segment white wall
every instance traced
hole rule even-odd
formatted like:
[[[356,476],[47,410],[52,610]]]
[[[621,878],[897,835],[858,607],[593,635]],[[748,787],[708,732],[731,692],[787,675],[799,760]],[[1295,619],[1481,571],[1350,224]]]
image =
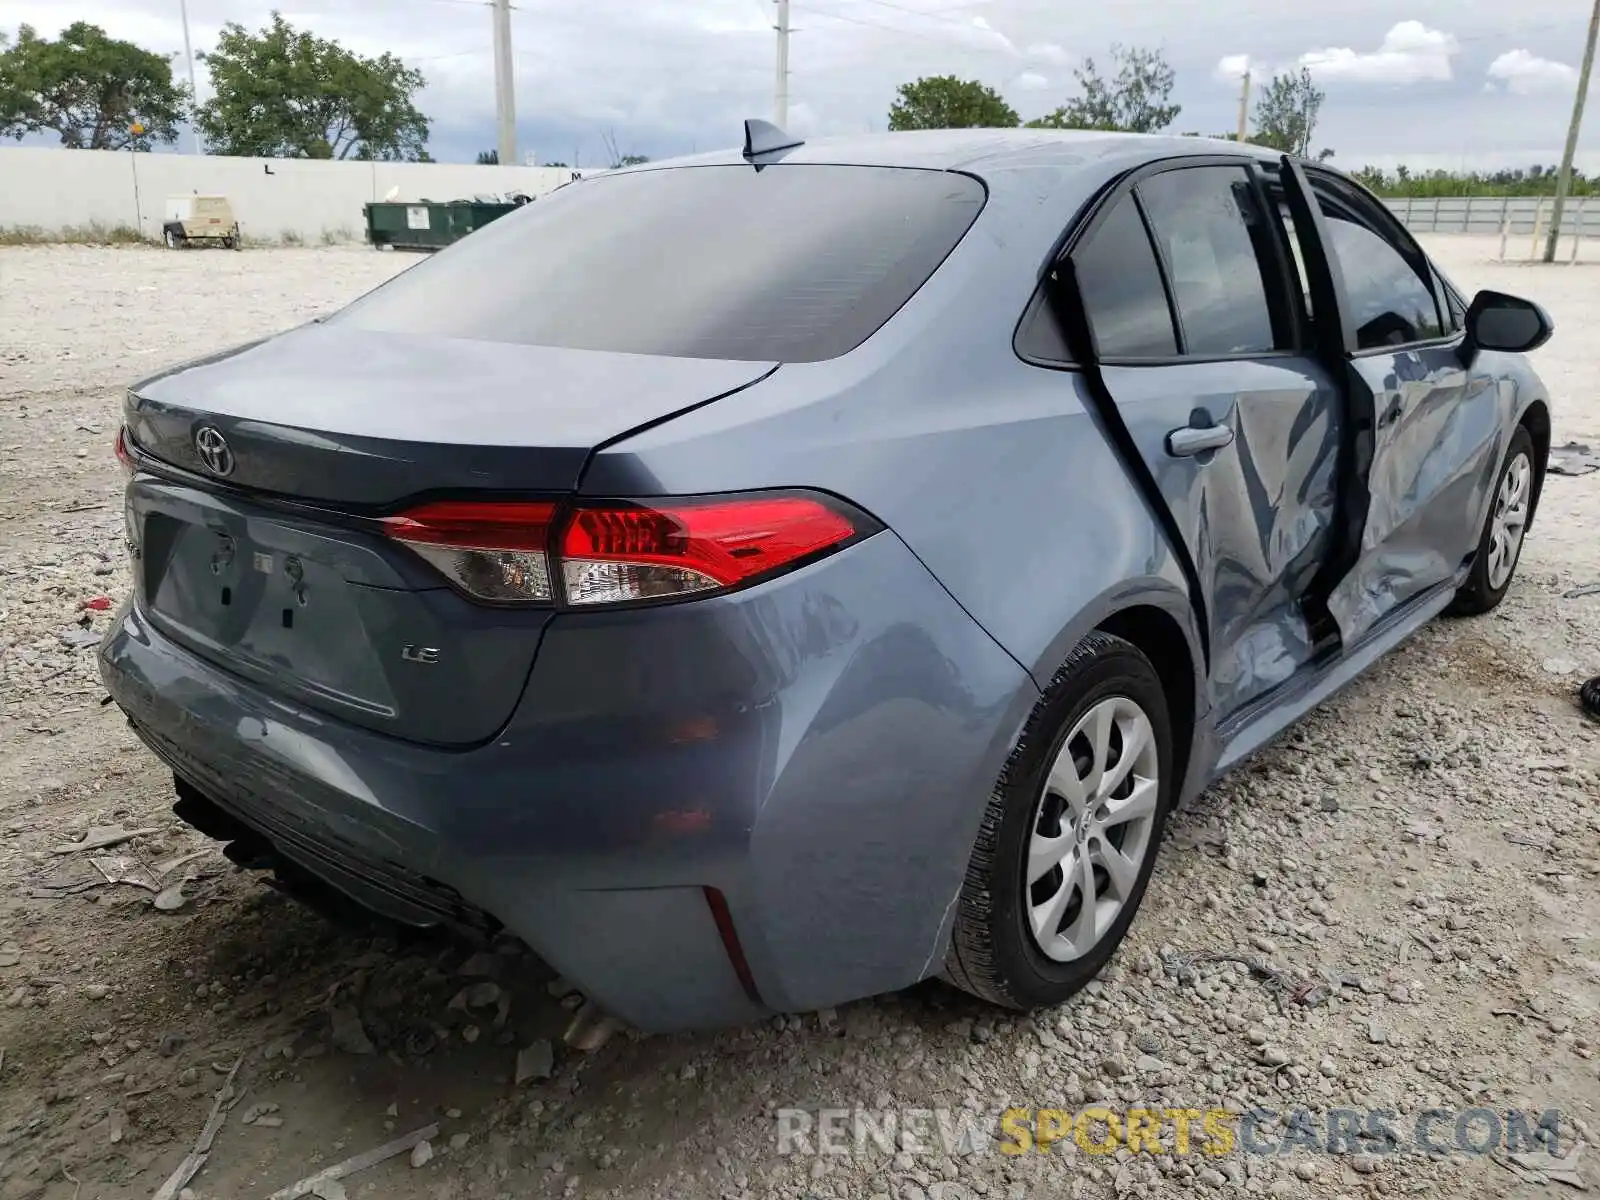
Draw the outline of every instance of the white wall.
[[[327,238],[359,239],[364,236],[363,204],[384,199],[392,186],[398,189],[397,200],[450,200],[518,192],[538,197],[570,179],[573,172],[561,168],[265,159],[60,149],[51,147],[0,147],[0,229],[27,227],[51,231],[94,224],[138,228],[145,236],[158,239],[168,196],[195,193],[227,195],[247,239],[277,240],[290,233],[312,244]]]

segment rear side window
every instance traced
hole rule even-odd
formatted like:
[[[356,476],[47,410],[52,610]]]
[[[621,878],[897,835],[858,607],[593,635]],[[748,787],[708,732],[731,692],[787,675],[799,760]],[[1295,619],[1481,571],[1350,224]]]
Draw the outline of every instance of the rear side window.
[[[811,362],[843,355],[864,341],[913,296],[965,234],[985,203],[985,189],[971,177],[943,171],[776,163],[759,171],[747,166],[685,167],[597,177],[565,187],[484,228],[357,301],[333,319],[368,330],[664,356],[757,361]]]
[[[1086,314],[1101,359],[1169,357],[1178,353],[1172,317],[1155,254],[1143,221],[1131,196],[1119,199],[1095,229],[1086,244],[1074,251],[1072,258]]]
[[[1163,255],[1180,321],[1185,356],[1222,356],[1269,352],[1279,347],[1261,263],[1254,238],[1266,235],[1260,221],[1255,219],[1256,205],[1246,170],[1220,166],[1168,170],[1140,183],[1136,189]]]

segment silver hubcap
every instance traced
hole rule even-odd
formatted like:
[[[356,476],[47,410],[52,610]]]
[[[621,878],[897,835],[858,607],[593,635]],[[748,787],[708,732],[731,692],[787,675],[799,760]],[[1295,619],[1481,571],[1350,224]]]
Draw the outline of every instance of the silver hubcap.
[[[1496,496],[1491,521],[1491,532],[1487,566],[1487,580],[1492,590],[1499,591],[1509,580],[1518,559],[1527,522],[1531,492],[1531,462],[1526,454],[1519,453],[1508,466],[1502,477]]]
[[[1115,697],[1100,701],[1079,720],[1065,740],[1050,771],[1034,813],[1024,881],[1024,904],[1036,946],[1049,958],[1066,963],[1088,954],[1106,933],[1130,899],[1151,846],[1159,787],[1159,762],[1153,730],[1145,712],[1131,699]]]

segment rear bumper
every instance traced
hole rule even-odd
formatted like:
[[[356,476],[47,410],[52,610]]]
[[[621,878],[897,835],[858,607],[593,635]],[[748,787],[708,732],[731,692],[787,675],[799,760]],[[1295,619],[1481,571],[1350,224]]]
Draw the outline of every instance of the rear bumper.
[[[278,852],[375,909],[411,923],[504,924],[604,1007],[649,1032],[726,1025],[778,1010],[802,1011],[906,986],[938,970],[971,845],[991,786],[1037,692],[1024,672],[957,606],[897,538],[887,532],[789,576],[731,596],[627,613],[562,614],[551,621],[516,715],[491,744],[459,753],[418,746],[317,715],[205,662],[166,639],[130,604],[100,647],[102,676],[142,738],[195,788],[273,843]],[[721,894],[737,946],[732,954],[706,889]]]

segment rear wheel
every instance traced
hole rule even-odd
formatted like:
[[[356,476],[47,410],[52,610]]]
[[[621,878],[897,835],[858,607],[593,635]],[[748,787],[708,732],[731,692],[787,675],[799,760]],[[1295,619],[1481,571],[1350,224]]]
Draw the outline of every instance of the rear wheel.
[[[1534,471],[1532,439],[1525,427],[1519,426],[1514,433],[1502,464],[1470,573],[1456,595],[1448,611],[1457,615],[1476,615],[1489,612],[1502,601],[1514,576],[1532,509]]]
[[[992,795],[970,860],[945,973],[956,986],[997,1004],[1022,1009],[1060,1003],[1093,979],[1125,935],[1147,889],[1174,789],[1171,724],[1160,680],[1148,659],[1130,642],[1097,632],[1078,645],[1036,707]]]
[[[166,246],[170,249],[180,249],[185,247],[187,243],[187,239],[184,235],[173,229],[168,229],[164,231],[164,238]]]

